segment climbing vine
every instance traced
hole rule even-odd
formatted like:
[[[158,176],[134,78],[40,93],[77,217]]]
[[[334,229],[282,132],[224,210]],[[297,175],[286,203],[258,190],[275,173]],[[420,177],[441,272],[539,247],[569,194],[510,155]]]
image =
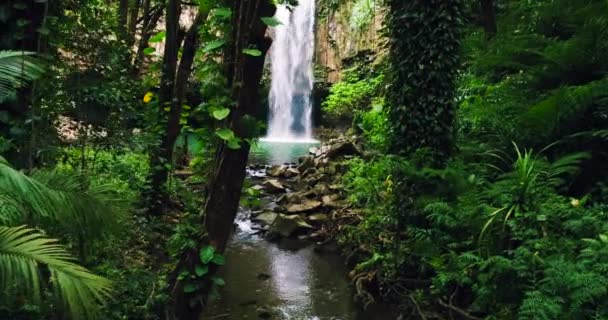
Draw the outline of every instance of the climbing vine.
[[[452,149],[452,135],[455,110],[454,101],[454,94],[456,70],[459,62],[458,55],[461,30],[461,0],[420,0],[410,1],[392,0],[387,2],[390,8],[387,20],[388,34],[390,41],[391,78],[388,99],[390,107],[389,114],[392,130],[392,146],[397,153],[409,153],[424,146],[445,153]]]

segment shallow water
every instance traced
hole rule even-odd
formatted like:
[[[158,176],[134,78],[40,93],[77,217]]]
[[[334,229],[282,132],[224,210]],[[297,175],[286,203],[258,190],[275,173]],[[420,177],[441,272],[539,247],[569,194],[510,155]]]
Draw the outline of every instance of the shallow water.
[[[221,291],[221,298],[211,303],[203,319],[259,319],[263,310],[270,314],[270,319],[291,320],[389,320],[398,318],[390,309],[379,306],[363,311],[353,302],[353,291],[346,276],[348,271],[342,258],[338,254],[316,253],[311,245],[294,239],[284,239],[278,243],[270,243],[256,233],[255,226],[248,218],[249,212],[241,210],[236,220],[237,227],[226,251],[227,265],[220,271],[227,284]],[[250,162],[273,164],[296,161],[297,157],[307,153],[312,144],[289,144],[263,143],[253,150]]]
[[[337,255],[316,253],[310,245],[307,246],[298,240],[285,239],[277,244],[268,242],[256,234],[252,224],[245,217],[245,213],[241,212],[237,221],[238,227],[226,253],[227,263],[221,273],[226,281],[226,286],[222,289],[220,300],[214,301],[203,319],[258,319],[262,309],[270,313],[271,319],[300,320],[381,320],[396,319],[396,316],[378,308],[362,311],[353,301],[353,292],[346,277],[347,270],[341,257]]]

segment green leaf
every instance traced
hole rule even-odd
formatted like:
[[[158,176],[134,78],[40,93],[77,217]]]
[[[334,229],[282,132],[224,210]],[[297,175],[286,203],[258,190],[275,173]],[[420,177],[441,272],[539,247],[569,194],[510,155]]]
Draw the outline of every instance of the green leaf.
[[[216,135],[222,139],[228,141],[234,138],[235,137],[234,133],[231,129],[225,128],[223,128],[216,131]]]
[[[201,266],[202,265],[197,265],[195,268],[195,272],[198,277],[202,277],[204,275],[208,273],[208,267],[207,265]]]
[[[230,113],[230,109],[228,108],[219,108],[221,109],[214,110],[212,114],[214,118],[218,120],[222,120],[226,118]]]
[[[283,23],[276,18],[274,17],[261,17],[261,19],[266,25],[271,27],[275,27],[282,24]]]
[[[225,41],[223,40],[215,40],[210,42],[203,48],[203,52],[205,53],[208,53],[217,49],[221,47],[225,44]]]
[[[221,7],[223,8],[217,8],[213,11],[216,16],[223,18],[228,18],[232,16],[232,12],[231,8],[225,7]]]
[[[213,277],[212,280],[213,283],[218,286],[224,286],[225,284],[225,280],[220,277]]]
[[[195,292],[198,288],[196,284],[188,283],[190,284],[186,284],[183,289],[184,293],[190,293]]]
[[[243,49],[242,51],[243,53],[251,56],[258,57],[262,55],[262,52],[260,50],[256,49]]]
[[[158,33],[157,34],[150,38],[149,43],[157,43],[163,41],[166,35],[165,31],[162,31]]]
[[[152,55],[156,50],[156,49],[152,47],[148,47],[143,50],[143,53],[146,55]]]
[[[202,248],[199,253],[200,260],[205,264],[207,264],[213,259],[215,252],[215,248],[211,246],[207,246],[203,248]]]
[[[224,265],[225,263],[225,257],[223,255],[216,253],[213,258],[211,262],[217,265]]]
[[[227,141],[227,147],[230,149],[237,150],[241,148],[240,143],[241,140],[239,138],[233,137],[233,138]]]

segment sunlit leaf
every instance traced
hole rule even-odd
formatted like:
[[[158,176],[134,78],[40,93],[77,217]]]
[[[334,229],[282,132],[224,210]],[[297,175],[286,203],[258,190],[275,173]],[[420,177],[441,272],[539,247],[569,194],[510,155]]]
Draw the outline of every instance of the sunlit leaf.
[[[203,248],[202,248],[199,253],[200,260],[205,264],[207,264],[213,259],[215,252],[215,248],[211,246],[207,246]]]
[[[221,128],[223,129],[219,129],[216,131],[216,135],[222,139],[228,141],[234,138],[235,137],[234,133],[231,129],[225,128]]]
[[[271,27],[275,27],[282,24],[283,23],[276,18],[274,17],[261,17],[261,19],[266,25]]]
[[[226,118],[230,113],[230,109],[228,108],[223,108],[215,110],[214,110],[212,114],[214,118],[218,120],[222,120]]]
[[[203,52],[208,53],[217,49],[221,47],[225,44],[225,41],[223,40],[215,40],[210,42],[203,48]]]
[[[146,55],[152,55],[156,50],[156,49],[152,47],[148,47],[143,50],[143,53]]]
[[[243,49],[242,51],[243,53],[251,56],[258,57],[262,55],[262,52],[260,50],[256,49]]]
[[[165,31],[162,31],[158,33],[157,34],[150,38],[149,43],[155,43],[160,42],[164,40],[166,34]]]

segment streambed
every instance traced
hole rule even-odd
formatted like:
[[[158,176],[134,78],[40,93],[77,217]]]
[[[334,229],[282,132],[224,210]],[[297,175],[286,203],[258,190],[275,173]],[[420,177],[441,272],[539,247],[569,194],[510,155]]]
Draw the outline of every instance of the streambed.
[[[227,264],[220,273],[226,279],[226,285],[221,292],[221,298],[210,305],[203,319],[248,319],[323,320],[389,320],[398,318],[387,308],[376,306],[364,311],[353,301],[353,291],[346,276],[348,271],[342,258],[338,254],[314,252],[312,244],[294,239],[283,239],[277,243],[270,243],[257,233],[256,226],[250,221],[248,209],[242,209],[239,213],[236,222],[237,226],[226,252]],[[261,143],[252,155],[251,163],[267,163],[271,164],[292,162],[307,151],[309,146],[294,144]]]

